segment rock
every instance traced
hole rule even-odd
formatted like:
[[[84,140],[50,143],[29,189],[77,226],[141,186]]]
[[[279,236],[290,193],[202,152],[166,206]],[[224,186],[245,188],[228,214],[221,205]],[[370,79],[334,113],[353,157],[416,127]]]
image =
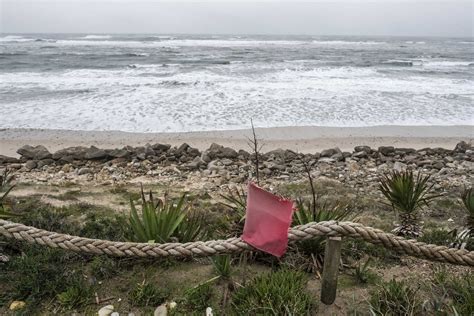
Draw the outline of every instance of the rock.
[[[167,314],[167,309],[166,305],[165,306],[164,304],[159,306],[155,309],[154,313],[154,316],[167,316],[168,312]]]
[[[386,156],[394,153],[395,152],[395,148],[392,146],[381,146],[378,148],[378,152],[379,152],[384,155],[386,155]]]
[[[167,144],[162,144],[158,143],[151,146],[154,151],[159,154],[167,151],[171,148],[171,145]]]
[[[204,315],[209,316],[213,316],[213,311],[211,307],[207,307],[206,310],[206,314]]]
[[[333,156],[337,154],[340,154],[342,157],[342,151],[337,147],[335,148],[323,150],[320,154],[320,157],[329,157]]]
[[[319,159],[319,162],[326,163],[333,163],[337,160],[331,158],[323,157]]]
[[[31,160],[30,160],[26,162],[24,167],[27,171],[31,171],[31,170],[36,168],[37,167],[37,163],[35,161]]]
[[[367,158],[368,156],[368,152],[364,151],[357,151],[359,152],[354,152],[356,153],[352,154],[353,157],[358,158]]]
[[[119,316],[121,315],[117,312],[113,312],[110,316]]]
[[[368,154],[372,152],[372,151],[371,147],[367,146],[356,146],[354,149],[354,151],[355,153],[360,152],[364,152]]]
[[[72,162],[74,160],[83,160],[85,159],[85,155],[88,149],[88,148],[80,146],[76,146],[78,147],[70,147],[56,151],[51,157],[55,160],[60,160],[68,162]]]
[[[0,263],[6,263],[10,261],[10,258],[7,256],[0,253]]]
[[[10,304],[9,309],[12,311],[23,309],[26,305],[27,304],[23,301],[14,301]]]
[[[190,146],[186,143],[184,143],[176,150],[175,155],[179,157],[180,156],[181,156],[186,153],[188,148],[190,148]]]
[[[77,174],[79,175],[83,175],[92,173],[92,170],[89,168],[86,167],[78,169]]]
[[[233,164],[233,160],[226,158],[225,158],[221,160],[221,163],[225,166],[229,166]]]
[[[0,164],[7,163],[16,163],[20,162],[20,160],[16,158],[12,157],[4,156],[5,155],[0,155]]]
[[[437,169],[438,170],[442,170],[440,169],[444,168],[444,163],[440,161],[437,162],[436,161],[433,165],[432,163],[433,168]]]
[[[110,316],[114,311],[114,306],[112,305],[108,305],[103,307],[98,311],[98,316]]]
[[[48,166],[54,164],[55,161],[52,159],[51,158],[47,159],[41,160],[37,162],[37,168],[40,169],[45,166]]]
[[[212,160],[206,152],[203,152],[201,156],[202,161],[206,162],[207,163],[211,162]]]
[[[130,156],[131,154],[131,152],[124,148],[120,149],[117,148],[109,152],[109,155],[114,158],[126,158]]]
[[[86,150],[84,157],[85,159],[90,160],[99,160],[103,159],[108,158],[108,155],[105,150],[103,150],[93,146],[90,147],[90,148]]]
[[[337,153],[331,156],[330,158],[331,158],[337,161],[342,161],[344,158],[344,156],[342,152],[341,153]]]
[[[407,165],[398,161],[396,161],[393,166],[393,170],[400,172],[405,171],[407,169]]]
[[[398,154],[406,154],[404,155],[409,154],[416,153],[416,150],[413,148],[395,148],[395,153]]]
[[[206,151],[208,156],[212,159],[219,158],[237,158],[238,154],[234,149],[228,147],[224,147],[220,145],[213,143],[207,151]]]
[[[467,150],[472,148],[472,146],[464,141],[460,141],[455,147],[454,150],[456,152],[465,153],[466,151]]]
[[[26,158],[29,159],[39,160],[44,159],[50,158],[53,156],[52,155],[44,146],[40,145],[34,147],[29,145],[25,145],[17,150],[17,153]]]
[[[198,169],[200,166],[205,165],[206,165],[206,161],[205,163],[200,157],[195,157],[194,160],[187,165],[190,169]]]

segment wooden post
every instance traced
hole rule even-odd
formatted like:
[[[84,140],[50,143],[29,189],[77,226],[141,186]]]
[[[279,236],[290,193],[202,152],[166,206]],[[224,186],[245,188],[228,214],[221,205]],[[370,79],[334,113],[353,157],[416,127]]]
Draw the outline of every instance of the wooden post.
[[[321,302],[327,305],[331,305],[335,300],[336,296],[338,273],[340,260],[341,250],[341,237],[328,237],[326,240],[324,262],[322,278],[321,297]]]

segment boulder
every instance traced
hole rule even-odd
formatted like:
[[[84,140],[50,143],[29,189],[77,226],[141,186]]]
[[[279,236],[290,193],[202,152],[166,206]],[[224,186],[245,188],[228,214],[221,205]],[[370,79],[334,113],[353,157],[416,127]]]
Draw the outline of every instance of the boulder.
[[[26,162],[24,166],[27,171],[31,171],[31,170],[36,168],[37,167],[37,163],[35,161],[31,160],[30,160]]]
[[[378,148],[378,152],[386,156],[393,154],[395,152],[395,148],[392,146],[381,146]]]
[[[25,145],[17,150],[17,153],[21,155],[23,157],[27,159],[32,159],[36,160],[47,159],[52,157],[52,155],[47,149],[47,148],[41,145],[35,146]]]
[[[71,162],[74,160],[83,160],[85,159],[85,155],[88,149],[88,148],[80,146],[75,146],[77,147],[70,147],[62,149],[57,151],[52,155],[52,159],[57,160],[61,160],[67,162]]]
[[[92,173],[92,170],[90,168],[84,167],[79,169],[78,168],[77,174],[79,175],[83,175]]]
[[[167,144],[162,144],[158,143],[151,146],[154,151],[159,154],[167,151],[171,148],[171,145]]]
[[[467,143],[468,142],[462,141],[455,146],[454,151],[456,152],[465,153],[467,149],[472,149],[472,145]]]
[[[98,147],[92,146],[90,148],[86,150],[84,157],[85,159],[90,160],[101,160],[109,157],[105,150],[97,148]]]
[[[12,157],[4,156],[5,155],[0,155],[0,164],[11,163],[16,163],[20,162],[20,160],[16,158]]]
[[[405,171],[407,169],[407,165],[403,163],[396,161],[393,166],[393,170],[400,172]]]
[[[37,168],[39,169],[45,166],[48,166],[54,164],[55,161],[53,159],[49,158],[50,159],[46,159],[37,161]]]
[[[232,158],[237,158],[238,154],[235,150],[229,147],[224,147],[224,146],[213,143],[208,150],[206,150],[207,155],[212,159],[219,158],[229,158],[234,159]]]
[[[333,148],[324,150],[320,153],[320,157],[331,157],[335,155],[340,154],[342,157],[342,151],[337,147],[335,148]]]
[[[372,151],[371,147],[367,146],[356,146],[354,149],[354,151],[355,153],[360,152],[364,152],[368,154],[372,152]]]
[[[121,149],[119,149],[117,148],[109,152],[109,155],[114,158],[126,158],[130,156],[131,154],[130,150],[129,152],[125,147]]]

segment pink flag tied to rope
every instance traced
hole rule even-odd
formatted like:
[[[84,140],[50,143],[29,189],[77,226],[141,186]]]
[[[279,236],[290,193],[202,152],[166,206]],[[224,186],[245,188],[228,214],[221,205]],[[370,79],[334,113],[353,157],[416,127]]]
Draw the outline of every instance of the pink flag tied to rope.
[[[260,250],[271,254],[280,258],[286,251],[288,243],[288,230],[290,226],[293,212],[293,202],[268,192],[252,183],[249,183],[247,201],[246,218],[242,238],[247,243]]]

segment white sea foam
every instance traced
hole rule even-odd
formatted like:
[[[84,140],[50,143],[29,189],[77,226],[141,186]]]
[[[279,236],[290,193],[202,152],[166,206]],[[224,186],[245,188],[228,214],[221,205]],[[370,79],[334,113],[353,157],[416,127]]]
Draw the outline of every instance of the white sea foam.
[[[87,35],[83,37],[80,38],[87,39],[110,39],[113,37],[109,35]]]
[[[320,125],[325,126],[416,125],[445,125],[472,124],[474,94],[471,81],[458,82],[445,78],[431,78],[412,76],[395,79],[384,75],[371,68],[340,67],[334,68],[328,67],[303,70],[286,68],[282,65],[266,65],[279,68],[263,75],[248,75],[243,73],[247,65],[233,64],[225,68],[212,68],[190,72],[180,72],[177,67],[164,67],[160,65],[151,65],[113,70],[83,69],[50,74],[30,73],[7,73],[0,77],[0,89],[37,89],[54,92],[65,91],[64,97],[25,100],[18,103],[4,103],[0,108],[0,119],[0,127],[13,127],[102,130],[120,130],[142,132],[160,132],[246,128],[251,117],[260,126]],[[146,77],[143,73],[164,74],[164,77]]]
[[[7,35],[9,36],[0,37],[0,42],[7,42],[5,43],[12,42],[28,42],[35,41],[35,39],[30,38],[26,38],[22,36]]]

